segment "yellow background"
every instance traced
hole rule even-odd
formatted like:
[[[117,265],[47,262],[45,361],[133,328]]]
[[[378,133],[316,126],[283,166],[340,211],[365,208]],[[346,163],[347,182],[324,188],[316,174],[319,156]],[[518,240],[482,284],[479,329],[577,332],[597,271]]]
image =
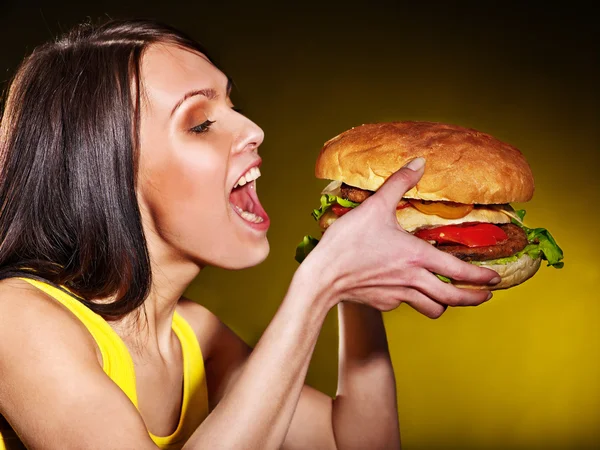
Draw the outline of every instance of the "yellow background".
[[[526,225],[549,228],[565,252],[565,267],[561,271],[543,266],[533,279],[509,291],[495,293],[493,301],[476,308],[450,310],[437,321],[426,319],[404,305],[385,316],[393,362],[396,371],[403,442],[407,450],[439,448],[476,449],[579,449],[600,446],[600,306],[598,288],[600,277],[598,224],[600,205],[598,107],[598,48],[591,13],[570,1],[568,10],[504,4],[500,7],[414,6],[402,6],[392,2],[359,2],[342,6],[307,2],[270,6],[259,3],[109,2],[69,7],[55,2],[35,8],[9,1],[0,20],[2,69],[12,71],[24,51],[88,16],[96,18],[106,13],[113,17],[154,16],[182,28],[204,43],[215,60],[238,84],[234,99],[265,131],[263,175],[258,182],[259,194],[272,220],[270,258],[258,267],[236,273],[207,268],[186,294],[210,308],[250,344],[255,344],[281,301],[297,264],[293,258],[296,245],[305,233],[319,234],[310,215],[326,182],[313,178],[314,161],[323,142],[350,127],[361,123],[409,119],[451,122],[485,131],[520,148],[533,168],[537,191],[527,208]],[[337,362],[336,316],[331,313],[324,325],[307,381],[331,395],[335,393]]]

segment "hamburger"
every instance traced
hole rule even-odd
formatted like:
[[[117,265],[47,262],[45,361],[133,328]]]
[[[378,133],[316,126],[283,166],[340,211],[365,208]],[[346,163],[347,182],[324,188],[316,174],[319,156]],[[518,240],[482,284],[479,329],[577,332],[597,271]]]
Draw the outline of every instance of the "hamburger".
[[[414,158],[423,157],[427,160],[424,174],[416,186],[406,192],[396,209],[397,222],[407,232],[464,261],[492,269],[500,275],[501,281],[490,289],[505,289],[521,284],[537,272],[543,259],[552,267],[559,268],[563,266],[563,253],[550,233],[545,228],[529,228],[524,223],[525,210],[514,210],[512,202],[528,202],[534,195],[534,179],[530,166],[519,149],[483,132],[451,124],[417,121],[368,124],[352,128],[326,142],[317,159],[315,171],[316,178],[332,180],[322,193],[321,206],[311,213],[323,232],[337,219],[358,206],[377,190],[389,176]],[[306,236],[296,249],[296,260],[300,263],[319,242],[313,236]],[[441,280],[462,287],[489,289],[491,287],[462,284],[438,274]]]

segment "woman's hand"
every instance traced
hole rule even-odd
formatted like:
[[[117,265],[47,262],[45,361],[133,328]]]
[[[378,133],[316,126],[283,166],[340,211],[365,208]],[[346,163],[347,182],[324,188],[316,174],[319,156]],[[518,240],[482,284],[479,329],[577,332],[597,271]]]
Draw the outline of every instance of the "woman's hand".
[[[418,157],[389,177],[381,188],[358,207],[336,220],[327,230],[318,246],[310,253],[304,263],[323,276],[329,285],[329,299],[335,304],[342,300],[350,300],[368,305],[382,311],[392,310],[404,301],[418,311],[431,318],[438,318],[448,306],[475,306],[491,298],[491,293],[487,290],[460,289],[437,278],[435,273],[457,280],[480,284],[493,284],[500,281],[496,272],[464,262],[435,248],[427,242],[413,236],[402,229],[396,220],[396,207],[403,195],[416,184],[423,174],[425,160]]]

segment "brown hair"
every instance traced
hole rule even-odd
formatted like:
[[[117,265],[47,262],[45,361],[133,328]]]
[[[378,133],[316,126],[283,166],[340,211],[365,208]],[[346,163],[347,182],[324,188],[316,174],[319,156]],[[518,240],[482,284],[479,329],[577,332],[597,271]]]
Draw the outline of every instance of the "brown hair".
[[[90,309],[106,318],[118,318],[138,308],[148,295],[151,281],[150,263],[135,191],[139,140],[140,102],[140,62],[145,49],[152,43],[169,43],[205,54],[205,50],[195,41],[172,27],[149,20],[112,21],[97,26],[80,25],[55,41],[39,46],[21,64],[10,86],[0,126],[0,279],[18,276],[38,278],[69,289]],[[103,303],[93,300],[116,295],[115,302]]]

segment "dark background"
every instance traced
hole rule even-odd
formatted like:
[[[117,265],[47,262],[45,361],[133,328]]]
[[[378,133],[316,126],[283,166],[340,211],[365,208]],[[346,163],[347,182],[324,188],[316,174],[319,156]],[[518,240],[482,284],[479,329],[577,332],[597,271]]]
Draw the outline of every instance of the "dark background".
[[[314,162],[322,143],[337,134],[360,123],[410,119],[444,121],[480,129],[520,148],[533,168],[537,193],[527,207],[529,225],[549,228],[565,251],[565,269],[542,268],[535,278],[510,291],[496,293],[495,300],[478,308],[448,311],[439,321],[427,320],[405,306],[385,316],[398,383],[399,407],[405,449],[436,448],[592,448],[600,443],[597,425],[600,411],[600,300],[597,290],[600,274],[597,256],[600,240],[595,231],[600,203],[599,159],[598,15],[583,3],[501,2],[284,2],[120,1],[89,3],[6,1],[0,2],[0,82],[5,86],[20,60],[37,45],[80,22],[104,18],[153,17],[182,29],[202,42],[218,65],[237,82],[233,100],[266,131],[266,140],[260,150],[264,160],[258,192],[272,220],[270,258],[261,266],[237,273],[207,268],[186,293],[215,312],[248,342],[254,345],[278,306],[297,265],[293,259],[295,246],[305,233],[319,234],[310,216],[326,183],[313,177]],[[334,312],[327,318],[307,381],[331,395],[335,395],[337,330]]]

